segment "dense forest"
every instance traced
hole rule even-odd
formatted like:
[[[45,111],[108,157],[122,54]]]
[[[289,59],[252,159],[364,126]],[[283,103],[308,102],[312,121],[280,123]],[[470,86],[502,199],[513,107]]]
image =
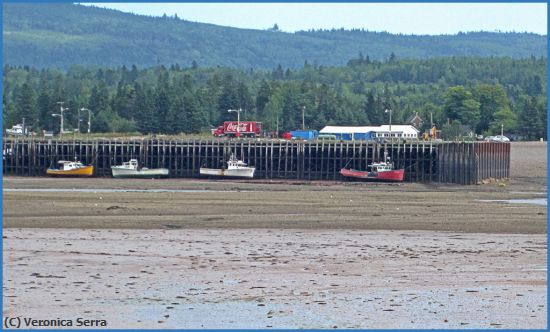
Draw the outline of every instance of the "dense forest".
[[[66,70],[72,65],[95,65],[103,67],[137,66],[141,68],[163,65],[168,66],[178,63],[182,66],[194,65],[203,68],[219,66],[246,69],[252,68],[268,70],[280,64],[283,68],[300,69],[306,60],[312,65],[323,66],[345,66],[347,61],[361,52],[374,60],[387,60],[393,52],[401,59],[420,59],[457,56],[501,57],[522,58],[546,56],[547,46],[547,37],[530,33],[511,33],[477,32],[432,36],[398,35],[382,32],[337,29],[302,31],[294,33],[281,32],[275,25],[264,30],[239,29],[187,21],[169,13],[162,17],[141,16],[108,9],[63,3],[3,3],[3,55],[4,65],[31,65],[37,68],[55,68]]]
[[[302,110],[305,106],[305,123],[308,128],[319,129],[326,125],[378,125],[388,123],[386,108],[393,109],[393,124],[405,123],[407,118],[416,112],[424,119],[424,127],[430,126],[430,117],[449,139],[457,135],[467,127],[478,134],[499,133],[502,124],[506,134],[513,134],[530,139],[546,137],[547,81],[547,59],[532,57],[527,59],[459,57],[419,60],[399,59],[394,53],[385,61],[374,60],[360,53],[356,58],[349,60],[346,66],[330,67],[307,63],[298,69],[285,68],[279,65],[271,70],[244,70],[228,68],[202,68],[198,66],[181,67],[177,65],[140,68],[134,65],[117,67],[72,66],[68,71],[4,65],[3,76],[3,118],[4,128],[20,122],[23,117],[36,130],[59,130],[59,119],[52,117],[52,113],[59,113],[58,101],[63,101],[69,109],[65,114],[65,129],[77,128],[79,109],[84,107],[92,111],[92,132],[128,132],[177,134],[204,132],[226,120],[235,120],[236,116],[226,110],[240,108],[244,111],[240,119],[263,121],[266,130],[275,130],[278,122],[280,131],[301,129]],[[82,119],[82,132],[86,130],[87,114],[79,114]]]

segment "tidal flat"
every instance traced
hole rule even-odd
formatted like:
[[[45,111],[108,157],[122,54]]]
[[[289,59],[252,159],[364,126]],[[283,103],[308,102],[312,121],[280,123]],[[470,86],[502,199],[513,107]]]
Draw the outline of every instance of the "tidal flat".
[[[547,328],[547,206],[497,201],[545,199],[547,181],[546,142],[513,143],[511,151],[511,180],[470,186],[413,183],[391,184],[345,182],[251,181],[216,181],[181,179],[149,180],[118,180],[105,178],[67,179],[9,177],[3,178],[3,264],[4,317],[107,319],[109,328],[510,328]]]

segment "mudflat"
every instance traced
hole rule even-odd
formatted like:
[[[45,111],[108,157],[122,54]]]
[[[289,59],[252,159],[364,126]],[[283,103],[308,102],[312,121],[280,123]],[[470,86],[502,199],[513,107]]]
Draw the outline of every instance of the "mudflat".
[[[262,181],[213,181],[181,179],[146,180],[97,178],[80,179],[26,178],[4,178],[4,227],[137,229],[226,228],[359,229],[366,230],[424,230],[496,233],[546,233],[546,206],[529,204],[511,204],[496,201],[519,199],[525,200],[546,198],[546,142],[513,143],[511,151],[511,180],[506,182],[494,182],[471,186],[407,183],[393,184],[350,182]]]
[[[445,232],[397,231],[254,229],[128,230],[29,229],[9,229],[4,240],[4,317],[18,317],[105,320],[110,328],[423,328],[546,328],[546,239],[545,235],[517,234],[469,234]]]
[[[18,178],[4,177],[4,281],[4,317],[69,318],[106,319],[110,328],[426,328],[546,328],[547,176],[546,142],[511,143],[511,180],[468,186],[438,184],[274,181],[212,181],[179,179],[149,180]]]

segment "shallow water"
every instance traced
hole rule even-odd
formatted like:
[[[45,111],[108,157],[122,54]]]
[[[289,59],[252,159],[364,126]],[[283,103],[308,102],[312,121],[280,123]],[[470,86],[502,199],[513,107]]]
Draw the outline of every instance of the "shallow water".
[[[520,194],[527,195],[545,195],[546,197],[547,193],[548,192],[509,192],[512,194],[518,194],[522,195]]]
[[[196,189],[103,189],[105,188],[99,189],[73,188],[72,189],[66,188],[24,188],[19,189],[11,188],[4,188],[3,191],[6,192],[71,192],[94,193],[105,193],[128,192],[137,192],[160,193],[196,193],[207,192],[211,193],[234,192],[249,192],[251,191],[231,190],[218,190]]]
[[[547,198],[538,198],[534,199],[519,199],[499,200],[479,200],[477,201],[484,202],[498,202],[514,204],[525,204],[538,205],[547,206]]]

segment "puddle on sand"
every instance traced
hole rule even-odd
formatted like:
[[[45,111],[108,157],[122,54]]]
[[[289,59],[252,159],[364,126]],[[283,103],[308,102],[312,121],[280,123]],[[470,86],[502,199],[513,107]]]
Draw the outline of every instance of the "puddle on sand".
[[[217,303],[184,303],[172,306],[172,310],[167,310],[165,306],[160,305],[150,306],[140,306],[128,314],[126,318],[147,322],[158,322],[158,328],[211,329],[257,329],[275,327],[279,329],[291,329],[317,327],[329,328],[343,323],[340,319],[324,316],[313,310],[309,310],[300,306],[290,306],[266,302],[264,307],[259,307],[256,301],[249,302],[245,301],[224,301]]]
[[[499,200],[478,200],[476,201],[485,202],[497,202],[501,203],[520,204],[525,204],[538,205],[547,206],[547,198],[537,198],[535,199],[519,199]]]
[[[547,194],[547,192],[509,192],[512,194],[529,195],[542,195],[546,196]]]

